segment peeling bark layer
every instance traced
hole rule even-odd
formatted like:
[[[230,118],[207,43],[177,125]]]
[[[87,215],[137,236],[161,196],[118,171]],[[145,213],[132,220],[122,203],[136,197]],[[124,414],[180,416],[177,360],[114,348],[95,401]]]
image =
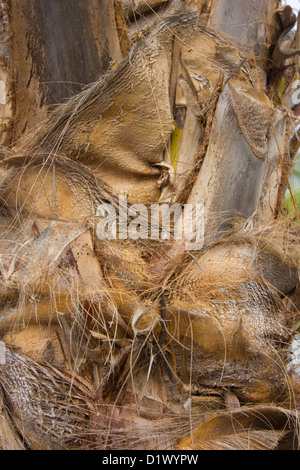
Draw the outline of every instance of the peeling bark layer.
[[[9,0],[10,28],[11,39],[9,43],[10,64],[12,71],[12,92],[14,96],[14,114],[16,123],[12,139],[16,140],[27,131],[35,126],[47,116],[45,106],[51,106],[59,104],[80,91],[83,86],[95,81],[109,69],[110,62],[122,58],[117,32],[113,4],[113,0],[102,3],[95,0],[89,2],[72,0],[67,2],[53,1],[45,3],[41,0]]]

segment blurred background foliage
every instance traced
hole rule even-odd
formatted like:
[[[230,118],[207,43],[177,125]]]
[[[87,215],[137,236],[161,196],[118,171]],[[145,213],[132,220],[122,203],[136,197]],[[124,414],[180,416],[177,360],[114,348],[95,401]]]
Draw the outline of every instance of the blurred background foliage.
[[[294,198],[297,208],[298,214],[300,211],[300,152],[298,152],[296,159],[295,166],[294,166],[290,180],[290,183]],[[296,217],[295,209],[290,192],[288,191],[287,191],[285,196],[284,205],[287,210],[292,217]]]

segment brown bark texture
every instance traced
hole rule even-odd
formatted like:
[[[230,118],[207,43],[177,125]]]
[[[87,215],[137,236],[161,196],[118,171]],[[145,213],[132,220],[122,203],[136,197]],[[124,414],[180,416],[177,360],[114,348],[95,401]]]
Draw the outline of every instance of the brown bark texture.
[[[298,119],[294,112],[294,84],[298,76],[299,27],[295,34],[297,19],[291,9],[274,0],[50,0],[9,0],[1,2],[0,116],[2,129],[0,153],[0,445],[1,449],[186,450],[298,450],[300,389],[298,364],[293,362],[292,345],[297,340],[300,248],[299,218],[285,214],[282,203],[298,146]],[[202,203],[204,238],[197,250],[176,236],[176,228],[186,220],[187,209]],[[126,232],[135,236],[100,237],[99,230],[104,204],[117,216],[116,234],[127,209]],[[175,210],[168,237],[164,237],[164,219],[170,208]],[[159,238],[151,236],[149,214],[156,214]],[[133,231],[138,219],[141,231]]]

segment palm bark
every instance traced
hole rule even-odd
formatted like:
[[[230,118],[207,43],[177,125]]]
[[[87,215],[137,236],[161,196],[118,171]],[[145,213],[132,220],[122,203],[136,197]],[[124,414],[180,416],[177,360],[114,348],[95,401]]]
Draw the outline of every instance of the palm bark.
[[[20,136],[45,118],[45,112],[47,108],[61,103],[81,90],[83,86],[95,81],[108,70],[112,61],[118,61],[122,56],[117,30],[113,1],[109,1],[104,5],[99,2],[84,2],[72,1],[68,2],[52,1],[46,4],[41,1],[23,1],[13,0],[8,2],[10,21],[9,25],[11,37],[9,44],[9,55],[11,66],[11,91],[14,107],[14,122],[13,137],[16,141]]]
[[[299,225],[282,214],[281,201],[295,152],[294,139],[295,118],[277,92],[277,78],[287,72],[271,61],[276,45],[276,1],[272,2],[236,1],[143,2],[111,2],[74,0],[65,4],[54,0],[42,8],[42,1],[9,0],[9,78],[13,118],[10,132],[5,133],[6,147],[1,147],[1,295],[0,334],[6,353],[0,369],[1,403],[0,437],[3,448],[58,449],[88,448],[101,449],[271,449],[295,446],[299,385],[289,368],[289,347],[297,314],[291,307],[292,296],[298,284],[299,248]],[[203,250],[185,251],[181,240],[100,240],[97,236],[97,205],[109,202],[118,212],[118,196],[126,194],[129,203],[203,203],[205,208],[205,236]],[[290,60],[286,81],[293,79],[297,71]]]

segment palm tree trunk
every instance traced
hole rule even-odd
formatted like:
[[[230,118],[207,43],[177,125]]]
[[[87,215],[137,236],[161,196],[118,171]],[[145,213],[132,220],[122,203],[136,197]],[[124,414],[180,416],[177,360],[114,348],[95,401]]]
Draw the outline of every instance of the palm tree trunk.
[[[54,107],[80,91],[84,86],[95,81],[109,69],[111,61],[119,61],[122,57],[117,28],[113,0],[104,2],[94,1],[89,2],[79,1],[60,2],[55,0],[46,4],[42,1],[25,1],[13,0],[8,2],[10,20],[9,24],[10,32],[9,48],[11,97],[14,107],[14,122],[13,139],[16,140],[27,131],[38,124],[46,115],[46,110]]]
[[[281,9],[278,1],[131,1],[75,0],[69,1],[7,0],[8,68],[2,67],[10,100],[11,126],[6,128],[1,149],[1,211],[0,413],[0,443],[4,449],[256,449],[294,448],[297,443],[299,388],[297,376],[290,367],[289,348],[297,319],[292,297],[299,282],[299,224],[282,212],[282,200],[297,147],[297,118],[287,106],[290,86],[298,73],[289,48],[288,58],[278,41],[296,22],[289,8]],[[112,230],[120,230],[125,200],[128,211],[125,227],[128,232],[139,212],[179,207],[176,229],[191,206],[204,205],[204,239],[200,248],[192,250],[170,230],[170,238],[132,237],[100,238],[99,223],[103,206],[119,217]]]

